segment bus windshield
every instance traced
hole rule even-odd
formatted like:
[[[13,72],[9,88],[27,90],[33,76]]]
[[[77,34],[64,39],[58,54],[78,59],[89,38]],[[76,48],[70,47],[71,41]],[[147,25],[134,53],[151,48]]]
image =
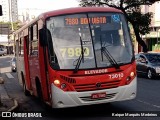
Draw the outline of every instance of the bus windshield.
[[[52,17],[48,18],[46,22],[47,29],[48,43],[50,62],[54,69],[75,69],[76,64],[79,57],[83,54],[83,59],[79,65],[79,69],[90,69],[95,68],[114,67],[113,63],[106,57],[109,54],[116,64],[118,65],[130,63],[134,55],[133,52],[132,44],[128,29],[127,24],[124,17],[122,13],[84,13],[82,14],[77,14],[67,15]],[[82,47],[86,51],[82,52]],[[106,53],[107,55],[103,54]]]

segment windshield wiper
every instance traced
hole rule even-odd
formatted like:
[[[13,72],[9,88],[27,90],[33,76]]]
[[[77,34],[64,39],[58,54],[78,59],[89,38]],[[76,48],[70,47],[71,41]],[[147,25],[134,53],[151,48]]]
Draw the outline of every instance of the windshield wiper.
[[[83,45],[81,37],[80,36],[80,41],[81,49],[81,53],[79,57],[76,61],[77,61],[77,64],[74,66],[76,66],[73,72],[76,73],[77,73],[78,70],[82,61],[84,62],[84,53],[86,49],[87,48],[83,48]]]
[[[117,69],[121,68],[120,67],[116,61],[113,57],[109,52],[106,47],[107,46],[102,46],[102,42],[101,37],[100,35],[101,47],[101,52],[102,62],[103,60],[103,54],[104,54],[111,64]]]
[[[101,50],[102,52],[113,66],[117,69],[119,69],[120,68],[118,64],[115,60],[111,55],[107,49],[105,48],[107,47],[102,47]]]

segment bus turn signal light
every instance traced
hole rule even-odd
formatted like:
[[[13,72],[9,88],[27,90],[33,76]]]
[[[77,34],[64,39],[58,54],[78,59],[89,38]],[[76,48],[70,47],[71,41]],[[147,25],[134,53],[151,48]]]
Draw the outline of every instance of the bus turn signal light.
[[[60,85],[60,81],[58,80],[54,80],[54,84],[56,85]]]
[[[130,74],[130,78],[131,77],[135,76],[134,72],[131,72]]]
[[[126,84],[128,85],[134,78],[136,74],[133,72],[129,73],[131,74],[126,78]]]

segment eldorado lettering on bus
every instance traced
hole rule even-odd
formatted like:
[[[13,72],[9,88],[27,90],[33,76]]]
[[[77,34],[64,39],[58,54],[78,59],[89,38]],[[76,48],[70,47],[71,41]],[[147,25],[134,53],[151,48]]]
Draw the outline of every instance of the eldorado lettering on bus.
[[[105,73],[109,71],[106,69],[100,69],[98,70],[91,70],[85,71],[85,74],[92,74]]]

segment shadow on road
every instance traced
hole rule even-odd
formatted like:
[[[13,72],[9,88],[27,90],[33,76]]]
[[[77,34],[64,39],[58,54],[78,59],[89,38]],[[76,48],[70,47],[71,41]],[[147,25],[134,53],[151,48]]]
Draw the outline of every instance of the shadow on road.
[[[31,112],[36,113],[34,112],[42,113],[43,118],[44,117],[58,119],[63,119],[67,120],[76,119],[78,118],[79,119],[93,118],[100,117],[111,117],[112,115],[112,113],[123,113],[129,111],[129,108],[124,106],[123,107],[116,104],[116,102],[114,103],[110,103],[95,105],[90,105],[77,107],[67,108],[55,109],[47,108],[46,110],[46,106],[42,111],[40,110],[35,110],[35,108],[32,112],[32,108],[26,109],[28,108],[24,108],[24,106],[18,109],[16,112]],[[42,106],[42,104],[37,98],[33,97],[30,98],[35,101],[37,101],[36,102],[38,106]]]
[[[150,80],[148,81],[153,80],[160,80],[160,77],[157,76],[151,79],[147,78],[147,75],[145,74],[138,74],[138,78],[145,80]]]
[[[108,104],[93,105],[85,106],[78,107],[72,108],[57,109],[53,109],[52,112],[49,113],[49,116],[59,118],[69,118],[67,119],[72,118],[72,120],[75,116],[75,118],[79,118],[94,117],[94,118],[97,117],[111,117],[112,115],[112,113],[116,113],[117,112],[122,113],[123,111],[125,112],[129,110],[123,108],[122,110],[120,107],[116,106],[113,104],[108,103]]]

